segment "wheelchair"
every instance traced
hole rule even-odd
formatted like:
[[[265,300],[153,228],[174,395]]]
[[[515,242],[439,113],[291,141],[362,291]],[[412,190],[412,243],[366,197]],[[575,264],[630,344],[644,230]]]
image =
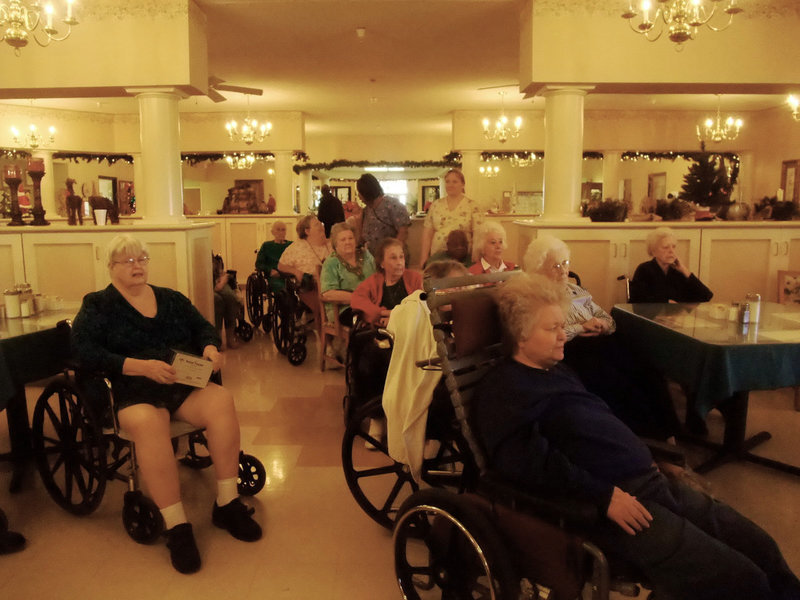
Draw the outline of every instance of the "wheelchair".
[[[390,332],[374,327],[356,315],[351,328],[345,365],[346,391],[343,401],[345,428],[342,444],[342,464],[346,483],[356,502],[369,517],[386,529],[392,529],[402,502],[419,489],[421,485],[413,478],[408,466],[393,459],[389,454],[387,442],[383,437],[370,432],[370,423],[384,421],[382,394],[393,346],[393,340]],[[434,442],[435,454],[423,460],[421,478],[424,485],[450,489],[457,493],[463,492],[474,470],[462,457],[465,444],[452,414],[447,410],[435,410],[443,406],[442,399],[450,406],[444,387],[439,384],[426,427],[426,437]]]
[[[518,491],[489,469],[487,458],[475,434],[469,411],[472,391],[483,375],[503,358],[499,317],[492,297],[494,288],[513,274],[501,273],[486,275],[425,281],[427,300],[431,309],[439,362],[461,434],[464,462],[473,464],[477,472],[460,495],[444,489],[418,489],[401,504],[394,524],[393,539],[395,576],[404,598],[565,599],[581,598],[587,586],[593,600],[607,600],[611,589],[626,596],[638,596],[644,584],[636,572],[623,565],[609,565],[609,559],[599,548],[576,533],[601,518],[595,506],[570,498],[536,496]],[[438,326],[442,321],[441,310],[444,305],[452,307],[452,331],[448,333]]]
[[[74,515],[83,516],[94,512],[102,500],[107,482],[114,479],[127,482],[129,490],[125,493],[122,515],[123,524],[128,535],[138,543],[147,544],[155,542],[164,530],[164,524],[158,507],[139,490],[135,447],[120,429],[113,407],[113,394],[109,379],[85,376],[73,365],[46,386],[36,402],[33,415],[32,432],[35,462],[47,492],[58,505]],[[189,449],[179,462],[195,470],[211,466],[211,460],[203,448],[207,446],[203,431],[184,422],[172,421],[171,428],[174,449],[180,436],[187,436]],[[261,491],[267,481],[264,465],[254,456],[240,452],[237,486],[241,495],[252,496]],[[68,332],[69,324],[58,324]]]
[[[307,348],[306,317],[313,312],[311,308],[305,305],[300,298],[301,285],[293,275],[282,273],[280,277],[284,283],[283,289],[275,291],[272,312],[272,336],[276,347],[281,354],[286,355],[290,364],[298,366],[304,362],[307,356]]]
[[[240,300],[234,328],[235,333],[243,342],[249,342],[253,336],[253,328],[259,326],[254,321],[252,326],[245,319],[245,309]],[[227,285],[237,293],[239,289],[237,279],[237,271],[229,269],[225,271],[228,278]],[[212,260],[219,265],[220,271],[224,267],[223,258],[218,254],[214,254]]]
[[[274,307],[274,293],[270,284],[269,280],[262,271],[256,270],[247,277],[245,298],[247,314],[250,322],[254,328],[262,327],[264,333],[269,334],[272,328],[272,324]]]

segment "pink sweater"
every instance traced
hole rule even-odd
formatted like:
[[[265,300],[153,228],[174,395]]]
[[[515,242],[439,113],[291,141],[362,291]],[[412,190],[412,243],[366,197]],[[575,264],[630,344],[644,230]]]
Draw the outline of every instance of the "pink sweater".
[[[371,324],[379,320],[382,308],[380,304],[382,297],[385,278],[382,272],[378,271],[367,278],[355,289],[351,298],[351,308],[363,312],[366,318]],[[406,269],[403,274],[402,278],[404,286],[409,294],[414,291],[422,289],[422,275],[417,271]]]

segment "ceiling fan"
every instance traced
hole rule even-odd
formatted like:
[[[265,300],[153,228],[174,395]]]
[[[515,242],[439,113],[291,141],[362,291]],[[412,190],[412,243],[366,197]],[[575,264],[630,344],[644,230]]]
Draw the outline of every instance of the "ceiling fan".
[[[218,92],[225,91],[239,93],[247,95],[255,95],[259,96],[263,95],[263,90],[258,88],[253,88],[228,84],[223,80],[213,75],[208,78],[208,87],[207,96],[215,103],[226,101],[226,97]]]

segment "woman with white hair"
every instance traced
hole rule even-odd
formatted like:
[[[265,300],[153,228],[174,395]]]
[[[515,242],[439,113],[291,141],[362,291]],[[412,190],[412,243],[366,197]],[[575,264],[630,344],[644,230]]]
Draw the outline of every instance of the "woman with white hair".
[[[172,564],[181,573],[195,573],[201,565],[199,552],[181,502],[178,472],[170,435],[170,421],[173,416],[198,428],[204,428],[217,479],[217,498],[211,513],[212,523],[242,541],[255,541],[262,536],[261,528],[252,518],[253,510],[239,500],[237,486],[240,433],[233,397],[225,388],[210,382],[202,388],[176,383],[176,372],[169,360],[174,350],[201,356],[212,363],[214,372],[222,367],[221,341],[213,325],[180,292],[148,284],[149,254],[146,245],[126,233],[114,238],[108,246],[108,266],[111,282],[105,289],[86,295],[73,325],[72,338],[73,349],[83,368],[104,373],[112,381],[119,423],[135,443],[137,459],[147,491],[163,516]]]
[[[680,428],[665,381],[661,375],[637,358],[613,336],[616,326],[611,316],[592,300],[591,294],[581,287],[568,281],[570,252],[568,246],[561,240],[549,235],[541,235],[529,244],[524,257],[524,269],[528,274],[536,273],[564,286],[571,304],[565,314],[565,331],[567,342],[564,353],[564,362],[574,369],[588,390],[604,399],[619,418],[640,435],[664,440],[675,436]]]
[[[474,274],[492,273],[515,269],[516,265],[512,262],[503,260],[503,253],[507,246],[507,239],[505,230],[501,224],[495,221],[485,221],[477,227],[473,241],[472,259],[474,264],[468,269],[469,273]]]
[[[677,241],[673,230],[667,227],[661,227],[652,231],[647,237],[647,252],[653,259],[638,266],[630,283],[630,302],[635,303],[700,302],[708,302],[713,296],[712,291],[698,279],[679,258],[676,252]]]

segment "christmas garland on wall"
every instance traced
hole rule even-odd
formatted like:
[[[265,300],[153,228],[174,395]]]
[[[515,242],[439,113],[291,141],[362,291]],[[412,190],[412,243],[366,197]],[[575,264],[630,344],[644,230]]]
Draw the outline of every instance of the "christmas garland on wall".
[[[460,154],[456,153],[447,154],[441,161],[369,161],[365,160],[357,161],[338,159],[328,163],[308,163],[301,165],[295,165],[293,168],[294,172],[298,174],[306,170],[325,171],[340,168],[388,167],[421,168],[428,168],[461,167]],[[453,157],[458,155],[458,159]]]
[[[105,161],[111,166],[120,160],[128,164],[133,164],[134,160],[132,155],[121,153],[89,153],[67,152],[56,152],[52,154],[54,159],[63,159],[77,163],[81,160],[85,162],[91,162],[96,161],[99,163]]]
[[[231,155],[235,156],[252,154],[258,160],[271,161],[275,161],[275,155],[270,152],[240,152],[215,153],[181,153],[181,161],[186,162],[193,167],[202,162],[209,161],[214,162],[225,159],[225,157]]]
[[[517,159],[526,160],[542,160],[545,155],[544,151],[509,151],[501,152],[491,151],[481,152],[481,160],[485,162],[501,160]],[[589,151],[585,151],[581,154],[584,160],[599,160],[604,158],[603,152]]]
[[[13,149],[7,148],[0,148],[0,157],[14,160],[17,159],[26,159],[31,157],[31,153],[24,150]]]

